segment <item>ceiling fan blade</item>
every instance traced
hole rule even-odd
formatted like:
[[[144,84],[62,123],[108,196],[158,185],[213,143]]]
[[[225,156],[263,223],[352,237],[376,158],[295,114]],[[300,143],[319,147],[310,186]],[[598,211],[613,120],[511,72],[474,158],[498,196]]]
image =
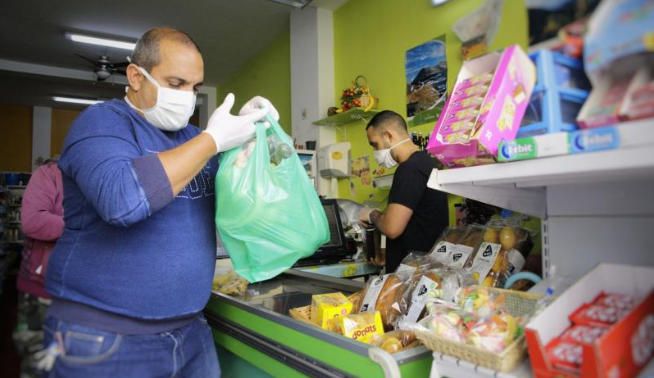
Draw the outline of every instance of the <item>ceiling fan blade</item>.
[[[95,67],[97,65],[97,61],[94,59],[89,58],[80,54],[76,53],[75,55],[90,63]]]

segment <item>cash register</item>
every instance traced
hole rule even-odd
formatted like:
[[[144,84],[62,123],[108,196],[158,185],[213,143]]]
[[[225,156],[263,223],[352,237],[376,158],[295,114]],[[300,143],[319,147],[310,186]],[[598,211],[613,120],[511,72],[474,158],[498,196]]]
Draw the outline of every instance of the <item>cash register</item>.
[[[344,229],[344,221],[337,200],[321,198],[321,202],[327,218],[330,232],[330,239],[324,244],[311,256],[301,259],[294,266],[299,267],[314,265],[321,265],[337,263],[343,260],[351,259],[356,252],[356,245],[354,240],[346,237]]]

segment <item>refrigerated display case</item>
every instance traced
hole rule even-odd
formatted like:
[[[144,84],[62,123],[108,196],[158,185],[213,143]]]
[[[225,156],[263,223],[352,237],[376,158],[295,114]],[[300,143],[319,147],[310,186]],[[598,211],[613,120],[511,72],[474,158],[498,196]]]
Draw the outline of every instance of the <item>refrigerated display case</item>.
[[[213,330],[215,343],[228,350],[272,375],[282,377],[307,376],[341,377],[354,376],[377,377],[423,377],[429,374],[432,361],[432,353],[422,346],[391,354],[379,348],[353,340],[292,318],[288,315],[290,309],[311,304],[311,295],[338,291],[350,294],[362,289],[364,285],[363,281],[341,279],[292,269],[273,279],[250,285],[246,296],[232,297],[214,292],[205,311],[206,318]]]

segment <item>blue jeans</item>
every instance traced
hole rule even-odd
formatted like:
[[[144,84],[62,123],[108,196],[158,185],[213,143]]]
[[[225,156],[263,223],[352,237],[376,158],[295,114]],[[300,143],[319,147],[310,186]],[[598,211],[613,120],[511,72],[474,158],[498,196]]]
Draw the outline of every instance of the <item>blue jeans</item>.
[[[202,315],[185,326],[168,332],[144,335],[123,335],[99,330],[75,324],[64,322],[50,316],[45,320],[44,327],[45,334],[44,343],[46,348],[54,341],[59,343],[61,352],[57,357],[51,370],[45,375],[50,378],[57,377],[92,377],[96,378],[109,377],[164,377],[197,378],[220,377],[220,369],[211,331]]]

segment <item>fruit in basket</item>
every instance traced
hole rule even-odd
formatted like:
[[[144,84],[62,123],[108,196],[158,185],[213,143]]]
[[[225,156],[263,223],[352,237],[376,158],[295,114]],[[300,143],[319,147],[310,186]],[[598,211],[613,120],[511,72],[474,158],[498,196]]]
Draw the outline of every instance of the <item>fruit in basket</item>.
[[[499,234],[499,239],[500,243],[505,250],[510,250],[514,248],[516,244],[516,235],[514,229],[511,227],[503,227]]]

